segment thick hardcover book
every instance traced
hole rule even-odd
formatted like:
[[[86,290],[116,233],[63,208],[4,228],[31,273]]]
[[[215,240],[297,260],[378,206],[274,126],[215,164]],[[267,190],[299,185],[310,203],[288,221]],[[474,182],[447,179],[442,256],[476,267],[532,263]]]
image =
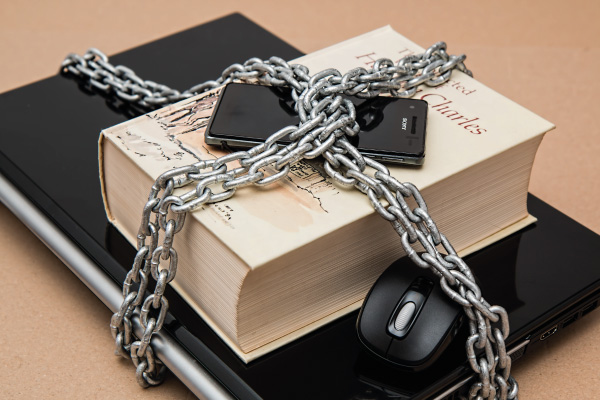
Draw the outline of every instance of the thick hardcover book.
[[[121,284],[136,251],[106,219],[98,177],[97,152],[98,132],[135,116],[134,111],[64,77],[55,76],[0,95],[0,166],[1,182],[8,181],[56,226],[83,253],[117,283]],[[449,393],[472,374],[464,353],[464,342],[458,339],[436,366],[422,374],[404,373],[374,360],[361,350],[354,328],[356,311],[249,364],[243,363],[183,300],[176,291],[167,288],[171,308],[163,330],[172,337],[205,368],[234,399],[311,399],[390,398],[431,399],[440,394]],[[540,220],[528,228],[466,258],[473,268],[489,301],[507,306],[512,330],[506,346],[517,357],[527,353],[528,347],[538,342],[544,333],[560,331],[590,311],[599,303],[600,271],[594,263],[600,237],[530,195],[528,200],[529,210]],[[218,75],[223,66],[257,55],[264,58],[275,55],[290,59],[300,56],[299,52],[240,15],[233,15],[111,57],[115,63],[128,65],[145,77],[179,88],[185,88]],[[199,44],[209,42],[215,45],[192,52]],[[12,209],[17,211],[22,205],[13,202]],[[4,192],[0,189],[0,198],[8,203]],[[186,382],[193,387],[198,387],[197,382]],[[247,39],[241,44],[239,36]],[[113,351],[108,348],[96,351]]]
[[[178,274],[172,285],[203,317],[244,360],[249,361],[291,341],[359,307],[368,289],[387,266],[404,254],[396,232],[373,209],[366,196],[356,190],[340,188],[324,171],[320,160],[296,162],[286,180],[267,188],[243,188],[231,199],[203,207],[189,215],[184,229],[174,242],[179,254]],[[543,136],[553,125],[483,85],[466,74],[455,71],[451,81],[436,88],[419,88],[415,97],[429,102],[425,164],[420,167],[390,167],[391,174],[400,180],[414,183],[422,191],[433,219],[459,252],[467,254],[520,229],[535,220],[527,213],[526,200],[529,177],[535,153]],[[154,180],[166,170],[225,155],[225,150],[204,143],[204,132],[221,91],[215,90],[147,114],[103,131],[100,143],[100,168],[109,220],[135,245],[141,211]],[[421,48],[387,26],[292,61],[305,65],[314,73],[333,66],[343,72],[358,67],[368,67],[376,58],[404,56],[424,52]]]

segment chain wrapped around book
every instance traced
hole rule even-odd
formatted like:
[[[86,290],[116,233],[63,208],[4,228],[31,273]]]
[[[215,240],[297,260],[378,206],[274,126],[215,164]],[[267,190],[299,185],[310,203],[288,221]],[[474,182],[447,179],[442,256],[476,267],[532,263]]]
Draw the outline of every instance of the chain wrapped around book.
[[[233,196],[238,188],[249,185],[267,186],[286,177],[292,164],[300,160],[322,157],[325,172],[341,186],[354,187],[366,195],[373,207],[395,230],[407,255],[418,267],[428,269],[438,276],[444,292],[464,309],[470,332],[466,345],[467,358],[478,379],[471,387],[468,396],[473,399],[517,399],[518,384],[510,374],[511,358],[507,354],[504,341],[509,335],[508,317],[504,308],[490,304],[484,299],[471,271],[429,215],[427,206],[417,187],[410,183],[397,181],[383,164],[362,155],[347,139],[359,133],[354,104],[342,95],[370,98],[383,94],[404,98],[412,97],[420,85],[437,86],[448,81],[454,68],[471,75],[464,63],[465,55],[455,56],[446,54],[446,43],[438,42],[421,54],[407,56],[395,63],[388,59],[378,59],[370,69],[356,68],[342,74],[337,69],[327,69],[310,76],[308,68],[273,57],[267,60],[252,58],[243,63],[230,65],[218,79],[197,85],[183,92],[140,78],[129,68],[110,64],[107,57],[97,49],[90,49],[82,56],[71,54],[62,63],[62,71],[80,77],[99,90],[147,110],[170,104],[235,81],[290,88],[300,120],[299,126],[287,126],[274,133],[263,143],[247,151],[237,151],[215,159],[205,160],[167,171],[156,179],[143,210],[137,238],[137,253],[123,285],[123,303],[109,324],[116,343],[116,353],[133,360],[138,383],[144,387],[161,384],[166,368],[155,356],[151,344],[152,335],[161,329],[169,306],[164,294],[166,285],[175,278],[178,258],[173,242],[176,234],[181,231],[187,214],[206,204],[223,201]],[[131,318],[137,312],[145,332],[139,341],[133,339]],[[157,281],[154,292],[146,296],[150,276]],[[195,185],[182,195],[174,195],[174,189]],[[276,142],[287,135],[293,142],[283,147]],[[425,251],[419,253],[414,249],[419,243]],[[414,199],[416,207],[412,208],[406,201]],[[240,166],[231,169],[227,166],[232,162]]]

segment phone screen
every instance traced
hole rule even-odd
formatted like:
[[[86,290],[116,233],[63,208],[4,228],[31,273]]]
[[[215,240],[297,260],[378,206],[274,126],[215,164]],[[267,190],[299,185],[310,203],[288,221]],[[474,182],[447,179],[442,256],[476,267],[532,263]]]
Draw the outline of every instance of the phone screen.
[[[300,121],[293,107],[294,103],[289,89],[247,84],[229,84],[223,90],[206,132],[206,143],[211,144],[247,148],[264,141],[273,133],[286,126],[297,125]],[[427,109],[427,103],[421,100],[380,97],[369,99],[361,99],[349,96],[356,108],[357,121],[362,131],[348,140],[363,153],[380,161],[397,163],[422,164],[425,152],[425,137]],[[284,145],[290,143],[289,139],[283,138],[278,144]]]

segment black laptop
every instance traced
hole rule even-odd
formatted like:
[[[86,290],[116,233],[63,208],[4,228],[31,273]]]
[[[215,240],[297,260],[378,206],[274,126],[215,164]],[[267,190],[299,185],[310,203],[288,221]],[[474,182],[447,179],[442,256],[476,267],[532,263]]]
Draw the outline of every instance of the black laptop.
[[[112,310],[119,304],[119,289],[136,250],[107,222],[100,192],[97,161],[97,141],[100,130],[137,115],[139,111],[113,98],[107,98],[77,80],[58,75],[0,95],[0,113],[3,122],[0,137],[0,199],[65,261]],[[412,399],[451,398],[469,386],[472,373],[465,358],[464,337],[458,337],[434,366],[420,373],[404,372],[373,358],[360,347],[355,331],[356,312],[345,316],[290,344],[248,364],[243,363],[175,292],[169,288],[170,313],[160,337],[155,340],[159,355],[174,373],[199,396],[247,399]],[[588,262],[600,247],[600,237],[533,196],[529,196],[529,211],[540,220],[535,224],[465,259],[478,277],[486,299],[507,309],[512,331],[506,342],[513,361],[523,357],[531,347],[556,335],[597,307],[600,296],[600,268]],[[255,56],[267,58],[273,54],[291,60],[301,53],[239,14],[235,14],[111,57],[112,62],[129,66],[141,76],[182,89],[219,75],[223,66]],[[202,45],[201,52],[188,50]]]

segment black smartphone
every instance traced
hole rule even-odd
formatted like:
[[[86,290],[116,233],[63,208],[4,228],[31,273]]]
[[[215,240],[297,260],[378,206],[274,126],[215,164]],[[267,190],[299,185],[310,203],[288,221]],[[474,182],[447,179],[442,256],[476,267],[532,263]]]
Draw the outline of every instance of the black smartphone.
[[[213,114],[205,132],[205,140],[207,144],[233,148],[250,148],[264,141],[272,134],[284,127],[298,124],[300,120],[293,107],[294,103],[289,89],[249,84],[232,83],[227,85],[222,91]],[[361,99],[349,96],[356,108],[357,121],[361,129],[360,134],[348,139],[364,155],[385,163],[420,165],[424,163],[427,108],[427,102],[422,100],[379,97],[368,99]],[[277,143],[283,146],[291,142],[285,136]]]

